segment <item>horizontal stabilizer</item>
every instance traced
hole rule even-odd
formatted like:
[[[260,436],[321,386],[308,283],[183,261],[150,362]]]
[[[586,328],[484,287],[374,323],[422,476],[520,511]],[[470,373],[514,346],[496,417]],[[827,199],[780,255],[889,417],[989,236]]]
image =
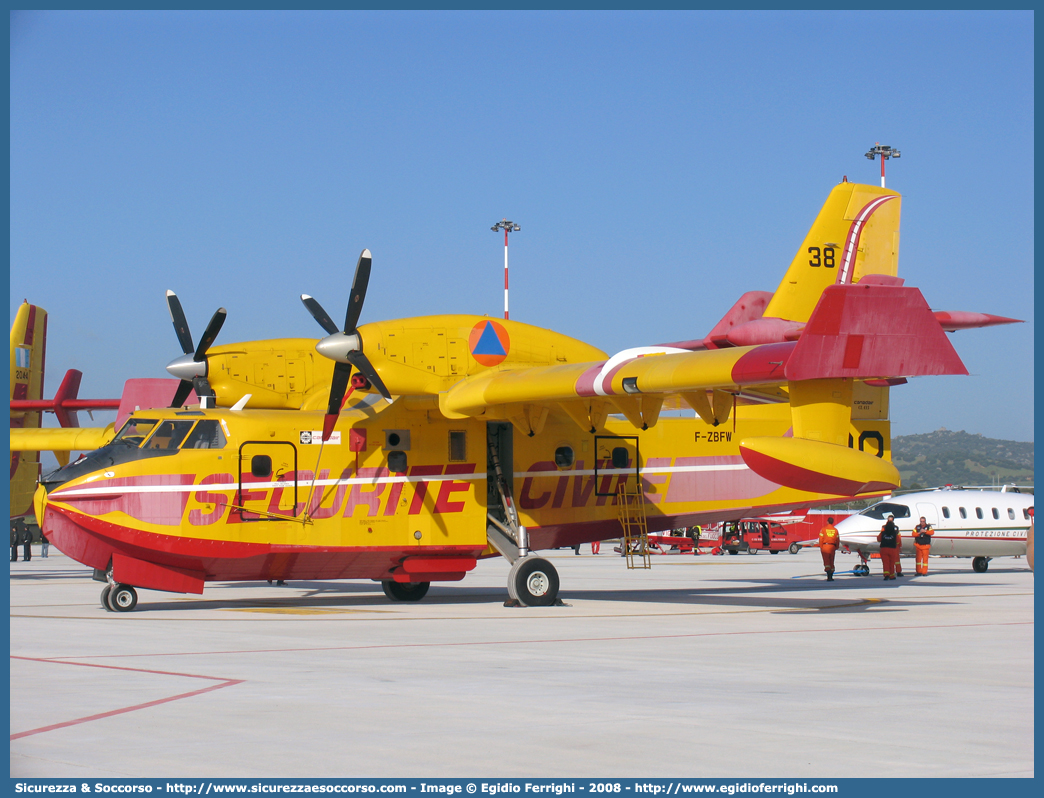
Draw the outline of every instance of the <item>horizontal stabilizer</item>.
[[[954,374],[967,375],[967,371],[918,289],[911,287],[860,284],[830,286],[825,289],[786,366],[786,378],[791,381],[830,378],[860,379]]]
[[[961,311],[937,311],[933,314],[943,329],[948,332],[1014,323],[1024,323],[1022,320],[981,313]]]

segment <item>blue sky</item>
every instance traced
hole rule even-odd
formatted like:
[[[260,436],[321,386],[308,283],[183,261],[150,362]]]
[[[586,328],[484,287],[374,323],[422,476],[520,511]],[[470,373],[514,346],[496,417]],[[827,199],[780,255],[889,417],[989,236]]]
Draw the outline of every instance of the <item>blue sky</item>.
[[[510,247],[512,318],[578,337],[607,350],[703,336],[745,290],[774,290],[831,187],[841,179],[878,184],[880,166],[862,156],[876,141],[899,148],[903,157],[888,162],[887,186],[904,194],[899,273],[938,310],[972,310],[1026,319],[1027,324],[961,333],[952,338],[972,377],[920,378],[892,392],[893,435],[947,428],[1018,440],[1033,440],[1033,18],[1030,12],[887,12],[30,12],[11,18],[11,316],[23,297],[49,311],[47,394],[51,396],[68,367],[84,371],[81,397],[118,396],[128,377],[167,376],[163,366],[180,352],[163,299],[166,288],[178,292],[197,338],[217,306],[230,312],[218,342],[321,334],[297,297],[312,293],[339,319],[360,249],[371,248],[375,266],[362,321],[451,312],[502,314],[503,239],[488,228],[504,216],[522,225]]]

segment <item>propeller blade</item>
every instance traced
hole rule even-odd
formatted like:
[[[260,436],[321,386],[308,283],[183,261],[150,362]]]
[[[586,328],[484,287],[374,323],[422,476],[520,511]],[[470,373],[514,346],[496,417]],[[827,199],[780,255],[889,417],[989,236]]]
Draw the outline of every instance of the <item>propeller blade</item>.
[[[332,380],[327,415],[331,415],[336,416],[341,412],[341,407],[351,374],[351,365],[339,362],[335,364]]]
[[[303,303],[313,317],[327,333],[332,335],[340,331],[318,301],[306,294],[302,294],[301,299]]]
[[[350,334],[354,333],[361,311],[365,296],[370,275],[372,261],[371,252],[365,248],[359,257],[346,313],[345,324],[343,331]]]
[[[173,291],[167,290],[166,295],[168,307],[178,340],[185,354],[192,353],[194,349],[191,335],[181,303]]]
[[[207,351],[213,343],[225,320],[227,313],[225,308],[219,308],[214,314],[199,343],[193,359],[197,362],[203,362]]]
[[[170,406],[172,408],[177,408],[183,406],[185,401],[193,389],[193,382],[189,380],[181,380],[174,397]]]
[[[347,356],[348,359],[355,368],[366,377],[369,382],[375,387],[386,400],[391,401],[391,396],[389,391],[372,365],[362,352],[350,352]]]

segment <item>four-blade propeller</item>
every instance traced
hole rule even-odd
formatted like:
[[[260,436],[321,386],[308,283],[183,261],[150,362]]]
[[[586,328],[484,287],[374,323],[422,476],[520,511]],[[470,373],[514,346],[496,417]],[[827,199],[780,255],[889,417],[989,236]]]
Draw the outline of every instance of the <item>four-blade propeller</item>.
[[[334,360],[335,364],[324,430],[324,440],[328,438],[334,422],[342,407],[353,367],[386,399],[390,401],[390,393],[363,351],[363,343],[357,331],[357,325],[362,309],[371,270],[372,257],[369,249],[364,249],[359,258],[348,303],[343,330],[339,329],[319,303],[312,297],[306,294],[301,295],[301,300],[312,316],[329,335],[316,344],[316,350],[324,356]]]
[[[207,368],[206,353],[216,338],[226,318],[226,308],[219,308],[214,314],[197,346],[193,347],[192,338],[182,306],[175,293],[169,290],[166,293],[168,307],[180,345],[185,354],[170,362],[166,368],[174,376],[180,378],[181,382],[170,407],[179,407],[183,404],[194,387],[198,398],[213,397],[214,393],[207,380]]]

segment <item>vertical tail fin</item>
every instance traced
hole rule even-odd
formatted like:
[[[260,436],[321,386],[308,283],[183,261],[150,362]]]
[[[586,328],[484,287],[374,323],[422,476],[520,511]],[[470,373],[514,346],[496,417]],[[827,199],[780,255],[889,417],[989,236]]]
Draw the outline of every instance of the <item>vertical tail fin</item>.
[[[824,289],[829,285],[858,283],[865,275],[876,274],[893,277],[897,275],[901,197],[897,192],[869,185],[841,182],[832,190],[764,313],[764,317],[799,322],[807,322]]]
[[[47,313],[43,309],[25,302],[19,307],[11,331],[11,399],[41,400],[42,396],[45,366]],[[11,452],[10,517],[18,517],[32,514],[32,500],[40,470],[40,452]],[[40,428],[42,412],[25,410],[17,411],[11,410],[10,428]]]

